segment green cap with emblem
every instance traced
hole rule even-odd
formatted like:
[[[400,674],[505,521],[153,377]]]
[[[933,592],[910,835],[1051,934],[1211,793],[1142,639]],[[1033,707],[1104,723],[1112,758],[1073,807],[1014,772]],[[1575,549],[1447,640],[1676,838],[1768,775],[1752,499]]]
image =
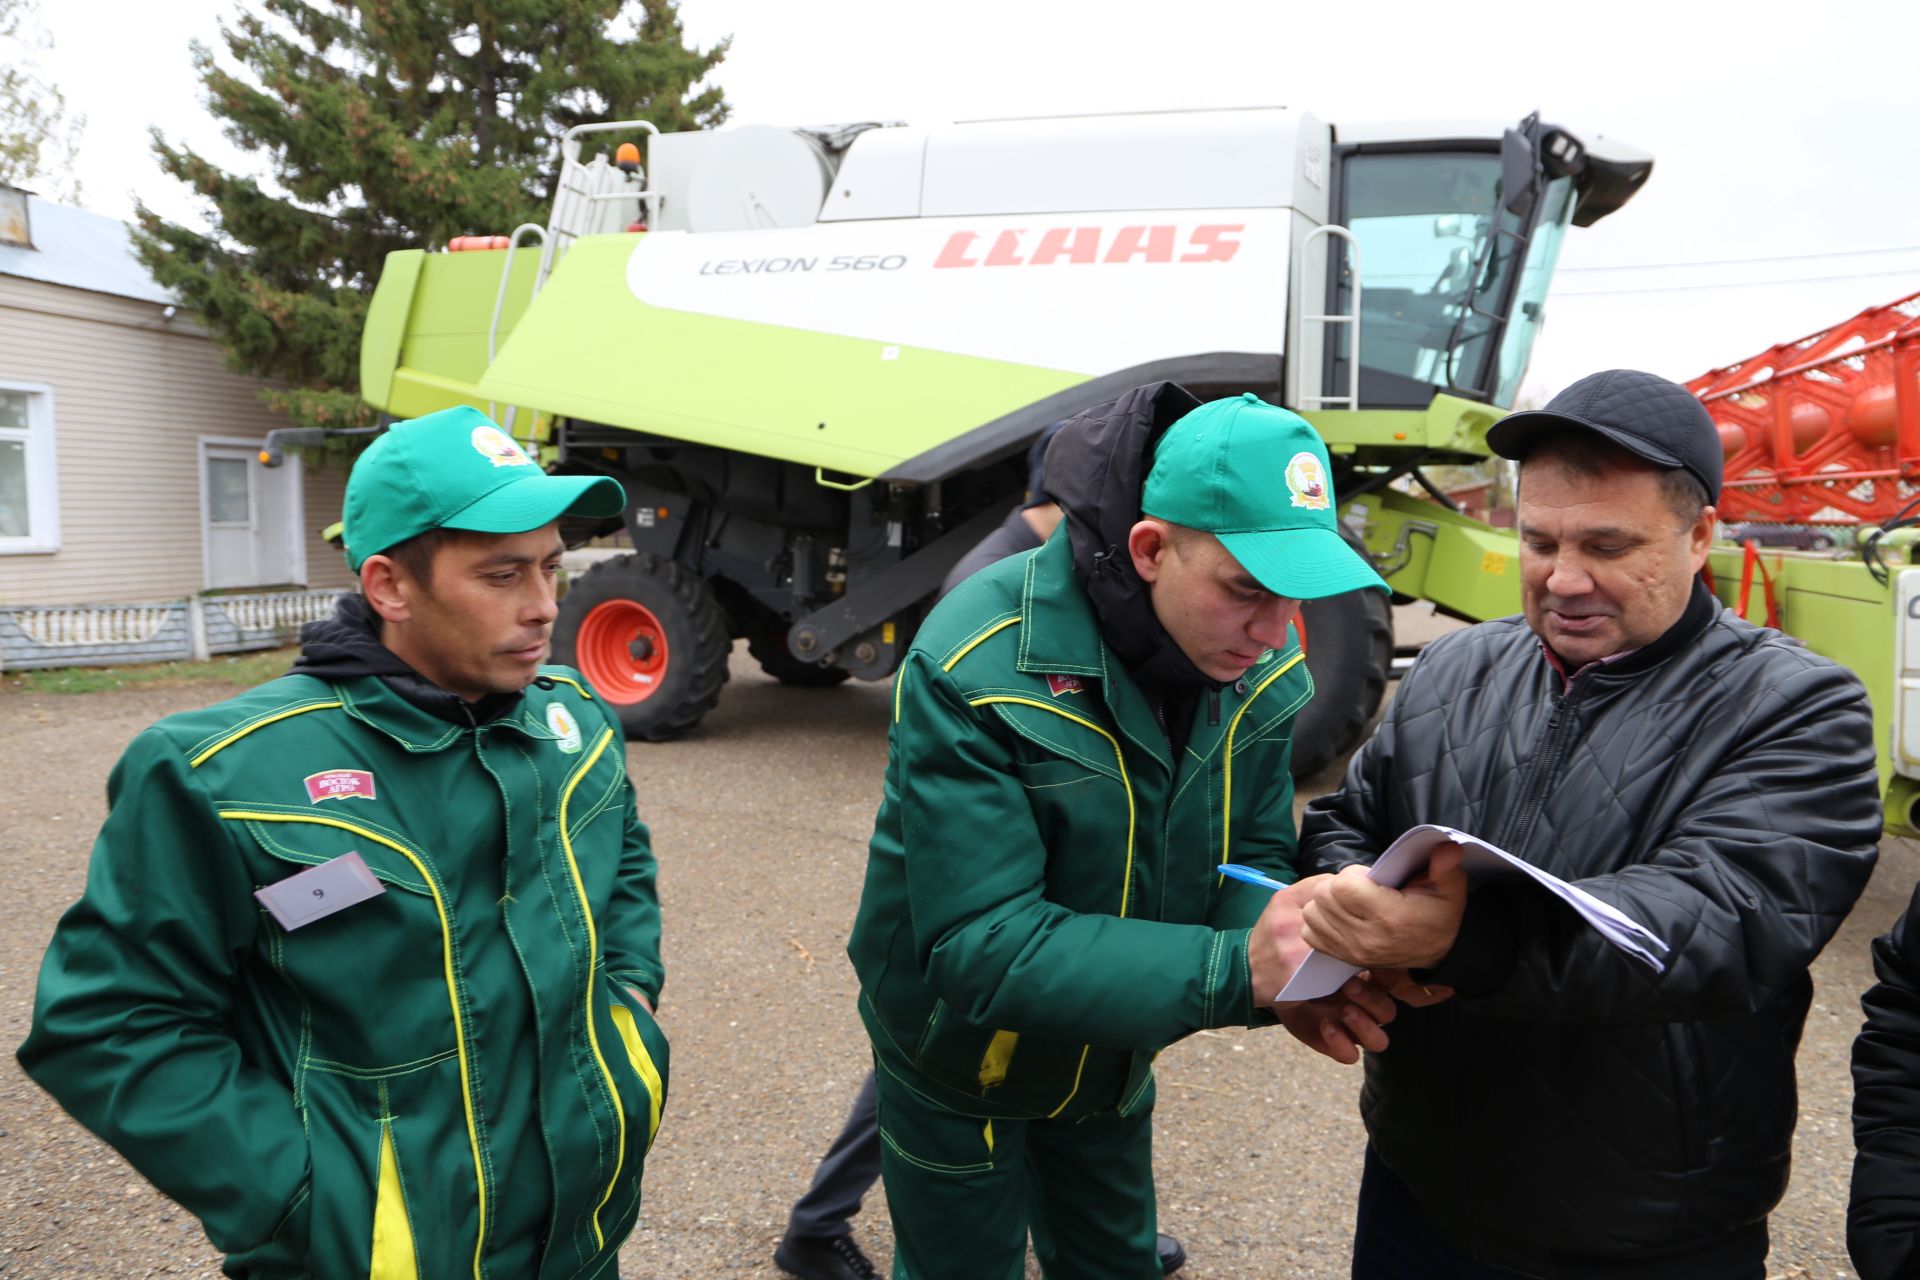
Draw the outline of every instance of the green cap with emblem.
[[[1144,515],[1214,534],[1245,570],[1272,593],[1296,599],[1314,599],[1364,588],[1389,589],[1371,565],[1339,532],[1326,446],[1306,420],[1248,394],[1205,404],[1176,421],[1161,438],[1141,497]]]
[[[357,572],[367,558],[438,527],[507,535],[535,530],[567,514],[588,517],[617,516],[626,508],[622,485],[609,477],[548,475],[504,430],[475,408],[460,406],[395,424],[382,434],[357,458],[347,482],[343,518],[343,542],[350,568]]]

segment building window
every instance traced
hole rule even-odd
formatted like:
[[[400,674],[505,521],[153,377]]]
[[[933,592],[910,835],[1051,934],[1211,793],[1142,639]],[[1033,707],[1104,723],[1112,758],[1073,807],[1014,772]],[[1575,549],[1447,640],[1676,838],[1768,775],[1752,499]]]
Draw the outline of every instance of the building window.
[[[59,545],[56,472],[53,433],[53,408],[51,388],[42,385],[0,381],[0,554],[41,553],[56,551]]]
[[[207,485],[209,521],[213,524],[247,526],[253,523],[249,490],[249,462],[241,458],[209,457],[207,461],[208,472]]]

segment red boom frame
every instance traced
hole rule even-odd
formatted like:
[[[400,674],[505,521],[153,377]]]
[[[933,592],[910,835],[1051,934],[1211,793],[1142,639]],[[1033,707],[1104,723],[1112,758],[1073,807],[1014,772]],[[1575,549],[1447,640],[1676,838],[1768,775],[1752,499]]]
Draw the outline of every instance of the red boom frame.
[[[1718,509],[1723,520],[1798,524],[1880,522],[1920,493],[1920,292],[1886,305],[1869,309],[1840,324],[1698,377],[1686,385],[1704,402],[1719,428],[1726,456],[1724,492]]]

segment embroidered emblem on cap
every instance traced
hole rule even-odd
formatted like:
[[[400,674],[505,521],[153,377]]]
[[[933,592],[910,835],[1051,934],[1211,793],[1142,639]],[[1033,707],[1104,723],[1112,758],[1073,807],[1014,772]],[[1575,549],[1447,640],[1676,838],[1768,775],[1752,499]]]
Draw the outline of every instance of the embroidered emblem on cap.
[[[559,703],[549,704],[546,714],[546,722],[550,730],[556,735],[558,748],[565,753],[578,753],[582,748],[583,742],[580,727],[576,719]]]
[[[1079,677],[1071,675],[1047,674],[1046,681],[1052,696],[1058,697],[1064,694],[1082,692],[1086,686]]]
[[[470,440],[474,448],[489,459],[495,467],[533,465],[532,460],[520,445],[499,428],[490,424],[477,427],[471,433]]]
[[[368,800],[376,799],[375,779],[369,771],[350,769],[332,769],[306,776],[304,783],[310,802],[316,804],[329,799],[361,798]]]
[[[1294,455],[1285,469],[1284,476],[1293,507],[1311,509],[1326,509],[1330,507],[1330,494],[1323,465],[1318,457],[1311,452],[1303,451]]]

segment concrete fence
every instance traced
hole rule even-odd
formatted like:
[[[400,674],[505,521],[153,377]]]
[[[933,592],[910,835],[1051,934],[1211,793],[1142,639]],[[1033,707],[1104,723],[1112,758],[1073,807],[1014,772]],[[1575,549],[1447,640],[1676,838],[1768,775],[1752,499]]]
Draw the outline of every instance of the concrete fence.
[[[325,590],[200,597],[153,603],[84,605],[0,605],[0,669],[94,666],[179,660],[205,660],[212,655],[275,647],[293,642],[301,625],[328,616],[339,593]]]

